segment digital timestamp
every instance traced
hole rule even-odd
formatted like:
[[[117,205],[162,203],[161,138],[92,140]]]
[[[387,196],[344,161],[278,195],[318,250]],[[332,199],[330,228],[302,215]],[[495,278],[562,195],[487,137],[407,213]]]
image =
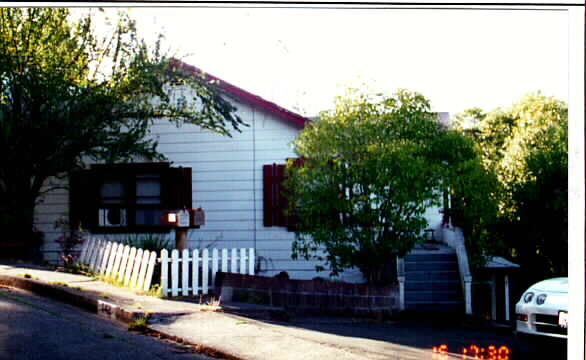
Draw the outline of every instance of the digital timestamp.
[[[485,347],[474,345],[469,345],[469,346],[460,348],[460,353],[450,353],[447,345],[444,344],[432,347],[432,360],[449,360],[448,356],[460,356],[459,358],[463,360],[481,359],[488,360],[511,360],[511,349],[506,346],[497,347],[493,345]]]

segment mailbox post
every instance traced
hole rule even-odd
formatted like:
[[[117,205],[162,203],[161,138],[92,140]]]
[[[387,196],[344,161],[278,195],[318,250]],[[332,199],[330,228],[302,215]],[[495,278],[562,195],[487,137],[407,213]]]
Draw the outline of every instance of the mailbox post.
[[[175,210],[167,212],[165,218],[165,223],[175,228],[175,248],[179,250],[188,249],[187,236],[188,230],[191,228],[200,228],[200,226],[205,224],[205,212],[200,208],[196,209],[189,209]]]
[[[175,230],[175,238],[176,248],[180,250],[186,249],[188,248],[187,243],[187,234],[190,224],[190,216],[189,212],[185,209],[177,212],[177,226]]]

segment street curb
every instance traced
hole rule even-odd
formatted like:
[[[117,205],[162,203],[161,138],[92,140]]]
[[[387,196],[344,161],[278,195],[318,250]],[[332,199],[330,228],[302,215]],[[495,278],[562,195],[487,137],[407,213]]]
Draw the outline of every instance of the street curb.
[[[43,296],[78,307],[90,312],[98,314],[100,303],[110,303],[87,295],[90,295],[81,290],[50,284],[38,280],[22,278],[8,275],[0,275],[0,285],[8,286],[18,288],[32,292],[38,295]],[[246,360],[242,358],[208,346],[191,342],[183,338],[154,329],[147,324],[146,328],[149,335],[156,335],[164,339],[168,339],[178,343],[192,346],[196,352],[204,354],[216,358],[220,357],[228,360]],[[119,304],[111,304],[116,306],[115,312],[113,311],[111,319],[125,324],[129,324],[137,319],[145,317],[146,313],[125,310]]]
[[[79,307],[85,310],[97,313],[98,307],[98,301],[87,296],[82,296],[81,291],[56,285],[52,285],[41,281],[16,277],[7,275],[0,275],[0,284],[14,287],[30,291],[38,295],[44,296],[75,306]]]

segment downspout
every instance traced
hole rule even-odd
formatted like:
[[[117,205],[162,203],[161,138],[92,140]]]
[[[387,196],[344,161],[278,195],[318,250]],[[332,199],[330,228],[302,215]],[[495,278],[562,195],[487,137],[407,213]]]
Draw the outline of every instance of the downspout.
[[[255,108],[256,107],[252,106],[252,145],[253,149],[252,166],[252,173],[253,195],[253,246],[255,254],[257,254],[257,207],[256,176],[256,131],[255,112]]]

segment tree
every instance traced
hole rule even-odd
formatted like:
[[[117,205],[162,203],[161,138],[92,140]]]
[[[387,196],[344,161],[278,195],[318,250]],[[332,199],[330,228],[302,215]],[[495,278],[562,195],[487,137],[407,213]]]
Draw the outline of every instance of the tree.
[[[482,151],[484,164],[497,174],[501,189],[498,217],[495,226],[491,229],[490,237],[498,239],[505,244],[506,253],[526,269],[531,269],[530,273],[535,281],[550,276],[560,276],[567,275],[567,194],[568,159],[567,148],[567,107],[563,102],[536,92],[526,96],[508,109],[499,109],[486,113],[479,109],[471,109],[457,116],[457,122],[459,129],[471,137]]]
[[[357,95],[353,93],[345,98],[339,98],[334,111],[322,113],[319,120],[304,129],[293,144],[296,154],[302,158],[302,167],[290,162],[289,167],[288,196],[298,220],[293,250],[294,257],[314,258],[325,262],[335,275],[347,267],[358,267],[372,284],[389,281],[384,272],[397,255],[403,256],[420,240],[427,225],[424,213],[427,208],[441,203],[444,191],[456,183],[457,176],[466,177],[474,162],[480,163],[471,141],[439,124],[436,113],[431,112],[429,103],[421,94],[400,90],[391,97]]]
[[[82,166],[87,159],[108,162],[123,162],[137,156],[153,159],[163,157],[156,150],[157,143],[146,136],[154,119],[166,118],[178,124],[189,123],[226,135],[245,124],[235,114],[235,108],[222,98],[204,78],[196,78],[173,65],[175,61],[161,52],[161,38],[151,47],[139,38],[133,20],[126,14],[119,15],[110,33],[102,36],[94,30],[91,13],[73,22],[67,9],[9,9],[0,9],[0,216],[3,233],[18,239],[26,238],[32,231],[34,209],[43,193],[53,188],[50,179],[64,177],[71,170]],[[179,101],[168,93],[172,87],[182,87],[192,90],[196,101]]]

